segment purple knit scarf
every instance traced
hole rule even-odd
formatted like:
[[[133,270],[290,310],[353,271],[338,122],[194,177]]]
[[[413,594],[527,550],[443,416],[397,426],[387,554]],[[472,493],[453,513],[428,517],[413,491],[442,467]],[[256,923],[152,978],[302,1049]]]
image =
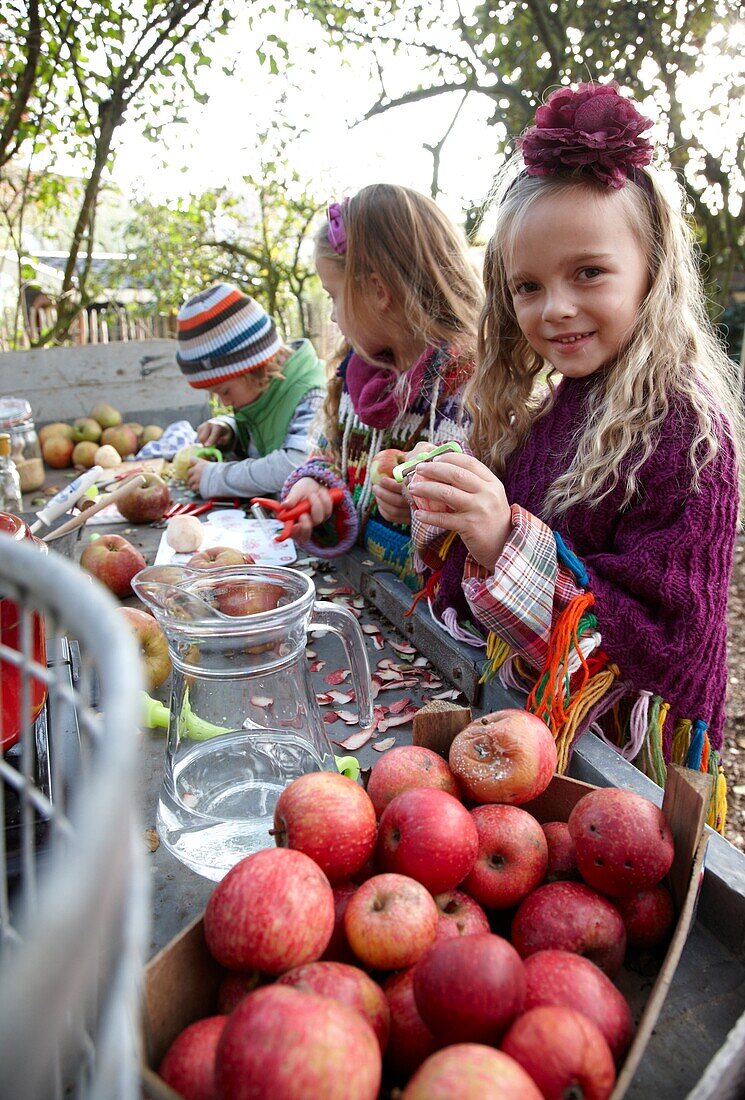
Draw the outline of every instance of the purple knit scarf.
[[[370,364],[356,353],[352,353],[346,365],[346,383],[355,412],[364,424],[375,429],[389,428],[402,410],[396,387],[400,375],[394,368]],[[411,393],[416,393],[421,384],[431,349],[427,348],[406,374]]]

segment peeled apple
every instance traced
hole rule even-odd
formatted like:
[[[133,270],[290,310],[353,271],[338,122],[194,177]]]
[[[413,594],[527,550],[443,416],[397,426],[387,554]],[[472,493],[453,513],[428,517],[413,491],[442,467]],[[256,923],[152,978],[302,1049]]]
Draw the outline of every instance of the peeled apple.
[[[171,548],[178,553],[189,553],[197,550],[202,543],[204,535],[203,527],[198,517],[186,515],[179,515],[171,518],[168,522],[166,533],[166,541]]]
[[[94,457],[94,465],[98,465],[105,469],[116,467],[122,463],[122,458],[112,445],[107,444],[98,448]]]

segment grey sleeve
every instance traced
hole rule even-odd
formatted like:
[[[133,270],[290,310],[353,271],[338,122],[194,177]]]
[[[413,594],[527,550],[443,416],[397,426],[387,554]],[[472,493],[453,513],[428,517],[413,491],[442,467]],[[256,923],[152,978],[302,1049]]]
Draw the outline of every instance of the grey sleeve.
[[[288,428],[287,434],[281,447],[265,456],[251,455],[242,460],[220,463],[208,463],[203,470],[200,482],[200,494],[203,498],[224,497],[278,496],[287,478],[295,469],[307,460],[310,447],[310,429],[325,391],[319,389],[310,391],[298,405]]]

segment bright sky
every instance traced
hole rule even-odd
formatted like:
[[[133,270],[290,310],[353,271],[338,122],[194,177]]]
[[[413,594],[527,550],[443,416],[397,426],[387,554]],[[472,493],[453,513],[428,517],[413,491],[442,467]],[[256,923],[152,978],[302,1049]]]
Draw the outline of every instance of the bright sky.
[[[201,70],[199,87],[211,96],[207,105],[192,104],[187,107],[188,123],[169,127],[159,148],[142,138],[135,123],[128,123],[121,129],[114,178],[125,194],[146,194],[159,201],[224,185],[239,195],[245,188],[242,177],[259,166],[257,134],[276,115],[280,96],[284,96],[283,115],[304,132],[291,144],[292,164],[322,200],[351,193],[370,181],[398,182],[429,193],[433,158],[422,146],[440,141],[456,111],[462,96],[454,94],[397,109],[355,126],[377,99],[379,87],[372,68],[372,53],[351,48],[343,53],[326,44],[322,28],[299,16],[280,0],[277,13],[264,15],[251,30],[243,19],[209,49],[215,61],[210,70]],[[470,96],[449,138],[441,162],[439,203],[458,222],[469,201],[481,202],[487,193],[495,167],[495,130],[486,124],[495,106],[486,97]],[[388,96],[398,95],[417,85],[417,55],[386,58],[384,71]],[[270,32],[288,40],[294,66],[274,77],[259,62],[255,52]],[[718,157],[738,120],[722,115],[709,117],[704,124],[708,148]],[[717,67],[707,61],[687,85],[691,104],[709,103],[711,83]],[[447,43],[455,10],[453,0],[443,0],[442,41]],[[461,0],[460,9],[467,14],[477,0]],[[236,72],[228,77],[221,68],[236,61]],[[729,33],[742,33],[745,54],[745,24]]]

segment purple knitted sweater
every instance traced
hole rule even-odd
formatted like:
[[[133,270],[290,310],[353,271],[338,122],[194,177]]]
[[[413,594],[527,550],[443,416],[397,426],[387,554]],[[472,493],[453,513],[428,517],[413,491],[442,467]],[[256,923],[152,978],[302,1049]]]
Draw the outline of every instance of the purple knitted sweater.
[[[604,650],[619,667],[622,680],[635,690],[648,690],[672,704],[665,726],[666,751],[677,720],[701,718],[708,723],[712,747],[719,750],[722,746],[727,672],[726,666],[727,604],[735,541],[739,495],[736,464],[730,440],[723,436],[717,457],[702,470],[699,493],[690,490],[691,468],[688,455],[696,424],[692,410],[679,398],[671,407],[655,449],[638,474],[638,492],[630,504],[621,509],[625,477],[611,493],[594,506],[574,506],[550,523],[586,567]],[[593,378],[560,382],[551,411],[535,424],[527,441],[510,459],[505,484],[508,500],[543,518],[542,504],[554,479],[569,466],[584,416],[587,391],[597,380]]]

